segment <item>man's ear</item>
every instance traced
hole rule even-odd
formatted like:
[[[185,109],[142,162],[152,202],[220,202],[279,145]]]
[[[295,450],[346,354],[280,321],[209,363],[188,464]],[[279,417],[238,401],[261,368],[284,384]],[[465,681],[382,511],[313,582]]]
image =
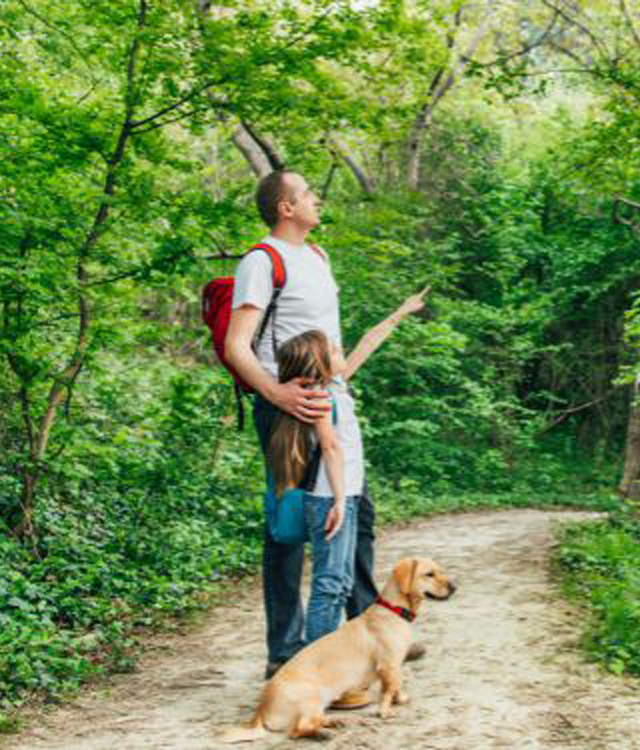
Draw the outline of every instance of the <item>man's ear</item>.
[[[288,197],[279,201],[277,205],[277,209],[279,220],[285,220],[291,217],[292,211],[292,204]]]
[[[413,581],[418,562],[416,559],[406,558],[397,563],[393,570],[393,575],[399,588],[401,593],[405,595],[410,595]]]

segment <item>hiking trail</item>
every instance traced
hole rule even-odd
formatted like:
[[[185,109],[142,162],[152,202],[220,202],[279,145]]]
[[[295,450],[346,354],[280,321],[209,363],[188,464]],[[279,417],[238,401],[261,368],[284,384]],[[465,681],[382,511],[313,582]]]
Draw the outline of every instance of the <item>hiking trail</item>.
[[[615,677],[586,662],[578,646],[582,615],[562,599],[548,562],[554,524],[589,516],[566,511],[511,510],[443,515],[415,522],[405,528],[385,530],[378,535],[376,569],[381,584],[398,558],[416,555],[433,557],[457,582],[459,589],[449,601],[425,603],[414,626],[416,637],[427,645],[427,657],[404,667],[405,685],[412,702],[396,708],[394,717],[384,722],[376,716],[376,706],[348,714],[346,726],[325,732],[325,750],[386,750],[390,748],[425,750],[640,750],[640,682]],[[116,676],[82,692],[74,702],[31,717],[29,728],[0,744],[7,750],[212,750],[224,747],[282,748],[311,747],[310,740],[291,741],[279,733],[257,742],[235,746],[221,745],[215,738],[222,727],[248,720],[257,702],[265,661],[261,594],[258,582],[243,580],[235,594],[182,635],[156,636],[133,674]]]

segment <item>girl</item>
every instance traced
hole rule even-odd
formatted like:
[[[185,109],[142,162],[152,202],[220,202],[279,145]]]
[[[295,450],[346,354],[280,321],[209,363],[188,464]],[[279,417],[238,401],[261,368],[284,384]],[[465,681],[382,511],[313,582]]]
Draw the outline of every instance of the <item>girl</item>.
[[[333,407],[332,412],[310,426],[283,412],[278,414],[270,439],[268,459],[277,494],[301,484],[315,450],[321,450],[321,459],[317,476],[306,489],[304,497],[305,513],[312,549],[312,581],[306,621],[306,642],[310,643],[338,627],[343,609],[353,584],[357,520],[357,498],[361,494],[364,481],[364,464],[361,436],[353,399],[345,383],[383,342],[406,315],[422,308],[425,291],[410,297],[395,313],[365,334],[346,361],[335,345],[331,345],[323,332],[312,330],[291,338],[280,347],[277,356],[279,381],[284,383],[295,377],[301,377],[311,384],[329,392]]]

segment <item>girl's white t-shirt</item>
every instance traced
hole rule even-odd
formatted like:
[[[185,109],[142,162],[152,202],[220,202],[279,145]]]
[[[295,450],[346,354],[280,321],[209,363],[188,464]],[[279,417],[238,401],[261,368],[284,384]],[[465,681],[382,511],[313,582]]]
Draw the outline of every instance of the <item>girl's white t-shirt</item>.
[[[293,245],[270,236],[261,241],[274,247],[283,258],[286,274],[286,282],[277,303],[275,329],[276,343],[278,347],[292,337],[313,329],[322,330],[332,342],[341,347],[338,289],[325,254],[321,256],[308,245]],[[232,308],[236,309],[246,304],[254,306],[265,311],[272,297],[273,291],[272,263],[266,252],[256,251],[250,253],[240,261],[236,272]],[[258,346],[257,357],[268,372],[277,378],[277,368],[274,356],[272,335],[274,322],[272,314]]]
[[[355,410],[355,403],[343,378],[335,378],[329,387],[330,391],[335,402],[336,414],[336,423],[334,427],[338,440],[343,451],[345,496],[356,495],[361,496],[364,482],[364,466],[362,438]],[[321,460],[317,479],[314,489],[307,494],[330,497],[334,495],[324,463]]]

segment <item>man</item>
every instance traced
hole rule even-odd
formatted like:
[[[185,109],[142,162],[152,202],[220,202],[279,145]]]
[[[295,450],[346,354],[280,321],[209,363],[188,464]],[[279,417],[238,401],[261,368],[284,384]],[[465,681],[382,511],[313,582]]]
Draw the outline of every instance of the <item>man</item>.
[[[311,329],[320,329],[340,348],[341,341],[337,285],[324,252],[305,243],[308,233],[319,224],[319,200],[300,174],[284,170],[271,173],[259,183],[256,198],[259,211],[272,233],[263,241],[273,246],[282,256],[286,271],[286,282],[272,316],[254,353],[252,343],[264,312],[273,295],[271,259],[264,252],[255,251],[242,260],[237,270],[231,320],[225,344],[225,356],[229,362],[255,391],[254,419],[264,453],[273,420],[279,408],[306,422],[313,422],[330,409],[325,393],[306,389],[299,379],[282,384],[277,381],[276,346],[293,336]],[[277,544],[266,529],[263,562],[263,575],[267,630],[268,661],[266,673],[267,678],[303,647],[304,616],[300,593],[300,585],[305,547]],[[378,593],[372,577],[374,511],[365,486],[358,505],[358,531],[354,588],[347,606],[347,617],[357,616],[372,603]],[[366,696],[352,696],[351,704],[366,704]]]

